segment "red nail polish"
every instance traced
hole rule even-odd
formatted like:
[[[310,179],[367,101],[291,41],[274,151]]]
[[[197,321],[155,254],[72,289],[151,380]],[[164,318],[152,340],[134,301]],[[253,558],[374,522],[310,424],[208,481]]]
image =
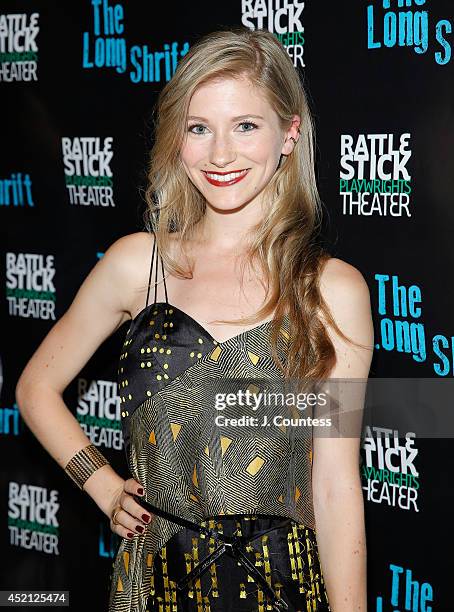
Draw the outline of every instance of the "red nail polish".
[[[142,515],[142,520],[147,523],[150,521],[150,516],[149,516],[145,514]]]
[[[133,533],[129,532],[127,532],[127,536],[130,538],[131,538],[135,535]]]
[[[136,531],[140,532],[138,533],[143,533],[144,529],[144,527],[140,525],[137,525],[136,527]]]
[[[142,496],[143,494],[144,496],[144,490],[143,488],[139,488],[138,490],[138,494]]]

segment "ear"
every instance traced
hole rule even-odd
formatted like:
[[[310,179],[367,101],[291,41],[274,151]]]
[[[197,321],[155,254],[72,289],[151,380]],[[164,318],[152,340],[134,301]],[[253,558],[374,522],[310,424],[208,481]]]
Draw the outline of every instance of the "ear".
[[[290,128],[286,131],[284,143],[281,152],[283,155],[287,155],[291,154],[299,138],[300,134],[300,127],[301,119],[299,115],[293,115],[291,124]]]

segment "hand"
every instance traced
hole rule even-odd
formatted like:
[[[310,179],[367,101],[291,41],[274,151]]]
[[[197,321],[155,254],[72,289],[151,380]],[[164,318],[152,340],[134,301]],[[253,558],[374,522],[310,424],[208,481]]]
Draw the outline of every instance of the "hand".
[[[150,524],[153,515],[146,511],[134,500],[133,495],[141,496],[139,492],[143,487],[135,479],[131,478],[124,482],[113,497],[109,513],[111,530],[124,538],[132,539],[134,535],[143,533],[148,524]],[[112,521],[114,511],[116,513],[115,518],[116,524]]]

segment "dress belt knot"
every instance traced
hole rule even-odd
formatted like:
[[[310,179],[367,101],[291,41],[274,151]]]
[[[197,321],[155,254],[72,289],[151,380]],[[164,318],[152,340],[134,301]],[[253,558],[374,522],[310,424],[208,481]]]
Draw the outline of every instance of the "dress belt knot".
[[[265,577],[252,563],[245,553],[244,546],[256,539],[269,532],[289,524],[292,519],[286,519],[273,527],[254,533],[252,537],[223,534],[183,518],[176,516],[153,505],[139,497],[134,495],[135,500],[147,510],[181,526],[200,532],[218,542],[219,546],[202,560],[183,578],[176,583],[177,589],[182,590],[193,580],[203,575],[219,557],[225,554],[237,560],[261,587],[276,611],[288,610],[289,606],[283,599],[278,597],[275,591],[267,582]]]

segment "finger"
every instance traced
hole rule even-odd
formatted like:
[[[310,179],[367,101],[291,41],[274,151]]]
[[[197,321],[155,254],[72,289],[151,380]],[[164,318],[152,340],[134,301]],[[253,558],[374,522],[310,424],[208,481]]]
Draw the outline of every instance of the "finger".
[[[121,527],[128,532],[135,534],[141,534],[145,531],[145,526],[142,522],[136,521],[138,520],[127,512],[123,508],[116,513],[116,521],[117,523],[116,527]]]
[[[143,496],[145,492],[144,487],[134,479],[130,478],[125,481],[124,486],[124,491],[129,494],[134,495]]]
[[[132,539],[137,536],[136,535],[128,529],[119,524],[113,524],[111,520],[110,526],[113,532],[117,534],[121,537],[127,539]]]
[[[150,523],[154,515],[147,511],[130,495],[123,493],[122,498],[121,505],[128,513],[142,524],[146,525]]]

